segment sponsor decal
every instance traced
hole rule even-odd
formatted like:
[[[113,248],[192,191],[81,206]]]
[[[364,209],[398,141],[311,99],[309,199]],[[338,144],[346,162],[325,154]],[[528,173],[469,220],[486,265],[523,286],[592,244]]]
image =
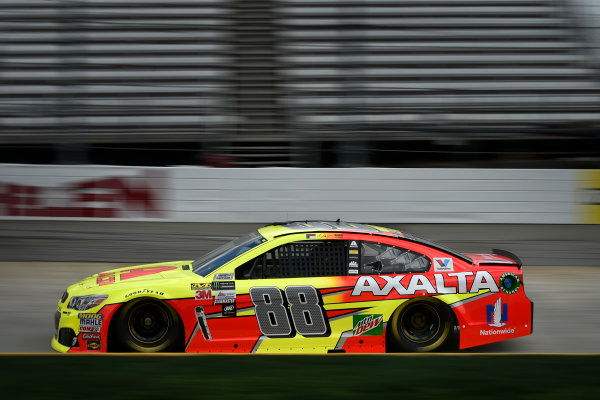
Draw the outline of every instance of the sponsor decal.
[[[226,281],[231,280],[234,278],[234,274],[232,273],[218,273],[214,275],[214,280],[221,281]]]
[[[97,284],[101,286],[114,283],[115,279],[115,273],[113,272],[111,273],[100,273],[97,278]]]
[[[233,281],[224,281],[222,282],[212,282],[212,289],[215,290],[235,290],[235,282]]]
[[[234,303],[236,298],[235,281],[218,281],[216,282],[212,282],[212,293],[215,299],[214,305],[215,304]]]
[[[80,320],[80,324],[79,329],[80,332],[100,332],[102,325],[102,319],[103,315],[95,313],[80,313],[78,316]]]
[[[306,238],[309,239],[314,239],[316,238],[316,234],[306,234]]]
[[[351,241],[350,246],[352,248],[357,248],[358,246],[356,242],[357,241]]]
[[[434,271],[437,272],[450,272],[454,271],[453,266],[453,259],[451,258],[433,258],[434,267]]]
[[[87,341],[87,350],[97,351],[101,350],[101,345],[100,341],[96,340],[89,340],[91,341]]]
[[[350,249],[349,252],[350,255],[358,255],[359,253],[358,249]]]
[[[494,304],[488,304],[486,307],[486,318],[487,322],[490,327],[501,327],[505,326],[508,318],[507,305],[506,303],[503,304],[500,296]]]
[[[200,290],[195,290],[195,300],[203,300],[212,299],[212,290],[210,289],[202,289]]]
[[[235,303],[231,303],[233,304],[223,304],[222,307],[222,315],[225,316],[236,316],[236,307]]]
[[[383,315],[354,315],[353,318],[354,325],[353,332],[353,336],[370,335],[383,335]]]
[[[215,292],[215,298],[218,299],[228,299],[230,298],[235,299],[236,297],[236,292],[233,290],[220,290]]]
[[[503,334],[511,334],[515,333],[515,329],[513,328],[506,328],[502,329],[496,329],[480,330],[480,336],[496,335]]]
[[[358,269],[350,269],[349,271],[349,275],[358,275],[359,273]]]
[[[154,274],[171,270],[177,269],[177,266],[155,266],[153,267],[149,267],[133,268],[120,271],[120,281]],[[115,282],[115,276],[117,272],[108,272],[104,273],[99,273],[97,280],[97,284],[101,286]]]
[[[517,292],[520,286],[520,281],[517,275],[508,271],[507,273],[502,274],[499,280],[499,284],[500,288],[504,293],[509,294],[513,294]]]
[[[352,269],[358,269],[358,263],[355,261],[351,261],[349,264],[349,268]]]
[[[150,289],[141,289],[127,294],[126,296],[125,294],[125,298],[128,298],[135,295],[150,294],[164,296],[164,292],[158,290]]]
[[[215,304],[231,304],[236,302],[236,298],[215,298],[214,303]]]
[[[388,296],[393,290],[400,295],[413,295],[418,291],[423,291],[429,294],[455,294],[478,293],[483,290],[488,290],[494,293],[500,292],[492,276],[488,271],[478,271],[474,274],[473,272],[464,272],[448,273],[447,277],[456,277],[456,283],[449,286],[447,286],[445,274],[434,274],[435,283],[432,283],[427,276],[419,274],[408,275],[398,275],[392,276],[382,275],[377,278],[386,282],[381,287],[377,280],[372,276],[360,276],[357,280],[351,295],[358,296],[364,293],[370,293],[376,296]],[[469,285],[466,277],[474,275],[473,281]],[[402,283],[403,279],[409,283]]]
[[[84,340],[100,340],[101,338],[100,334],[92,333],[83,333],[82,338]]]
[[[198,290],[207,289],[211,289],[211,283],[207,283],[191,283],[191,290]]]
[[[121,271],[120,276],[121,281],[130,279],[144,276],[151,275],[163,272],[177,269],[177,266],[153,266],[155,267],[150,267],[134,268],[126,270]]]

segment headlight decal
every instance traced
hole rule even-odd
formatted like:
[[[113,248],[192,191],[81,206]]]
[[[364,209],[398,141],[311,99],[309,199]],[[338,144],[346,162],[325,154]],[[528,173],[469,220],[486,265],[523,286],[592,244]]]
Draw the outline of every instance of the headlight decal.
[[[79,311],[87,310],[98,306],[104,302],[109,295],[101,294],[99,295],[77,296],[73,296],[69,302],[67,308],[72,309]]]

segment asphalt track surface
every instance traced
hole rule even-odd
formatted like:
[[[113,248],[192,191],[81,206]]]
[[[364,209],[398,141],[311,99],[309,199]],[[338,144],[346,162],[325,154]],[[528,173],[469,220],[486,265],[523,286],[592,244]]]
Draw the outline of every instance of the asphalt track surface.
[[[0,229],[0,352],[52,353],[49,344],[54,331],[53,316],[58,299],[69,284],[103,270],[140,263],[194,258],[234,237],[260,226],[256,224],[234,224],[230,225],[202,224],[81,222],[43,222],[1,221]],[[467,352],[514,353],[600,353],[600,289],[600,228],[595,226],[443,225],[406,225],[399,228],[463,251],[487,251],[492,248],[502,248],[518,254],[524,262],[524,286],[527,294],[534,303],[534,335],[471,349]]]

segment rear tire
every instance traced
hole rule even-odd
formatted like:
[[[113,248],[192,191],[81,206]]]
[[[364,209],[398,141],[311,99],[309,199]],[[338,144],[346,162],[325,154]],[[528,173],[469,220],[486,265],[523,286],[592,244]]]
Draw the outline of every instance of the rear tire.
[[[177,346],[182,334],[181,322],[177,314],[166,304],[156,300],[146,299],[126,303],[119,314],[117,327],[119,340],[124,348],[129,351],[142,352],[154,352],[173,351]]]
[[[416,352],[429,352],[440,348],[451,335],[453,324],[450,310],[445,306],[434,300],[424,299],[405,303],[395,311],[388,324],[388,329],[389,335],[388,340],[394,349],[401,351]]]

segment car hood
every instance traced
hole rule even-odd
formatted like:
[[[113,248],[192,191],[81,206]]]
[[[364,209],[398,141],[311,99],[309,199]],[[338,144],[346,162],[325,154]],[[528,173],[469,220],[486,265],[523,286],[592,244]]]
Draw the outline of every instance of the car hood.
[[[140,265],[110,270],[96,274],[76,283],[71,286],[80,289],[87,289],[95,287],[119,284],[120,283],[133,283],[141,281],[178,278],[188,276],[190,272],[188,267],[192,261],[177,261],[170,262]]]

